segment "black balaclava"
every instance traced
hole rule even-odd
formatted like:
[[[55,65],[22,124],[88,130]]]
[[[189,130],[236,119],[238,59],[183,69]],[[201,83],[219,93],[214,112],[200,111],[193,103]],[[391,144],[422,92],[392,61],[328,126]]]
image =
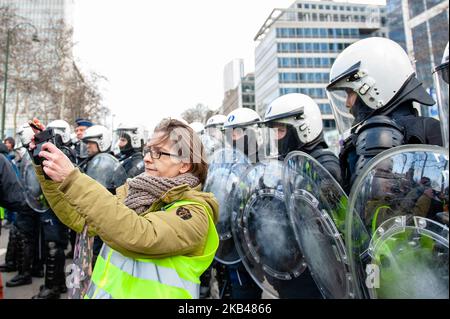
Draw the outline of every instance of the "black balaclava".
[[[303,146],[303,143],[299,140],[298,135],[295,128],[291,125],[286,125],[287,129],[286,135],[282,138],[283,139],[278,140],[278,150],[279,156],[284,158],[287,154],[293,151],[298,150]]]
[[[351,107],[350,112],[353,116],[355,119],[353,123],[355,123],[353,125],[357,124],[364,120],[368,118],[369,116],[373,111],[373,109],[369,108],[360,97],[359,94],[353,106]]]
[[[231,140],[231,143],[232,147],[237,149],[243,153],[248,157],[255,155],[256,152],[257,154],[258,148],[255,130],[251,129],[244,128],[243,131],[244,135],[240,138],[236,140]],[[249,145],[252,145],[252,149],[249,148]],[[249,152],[252,151],[251,153]]]

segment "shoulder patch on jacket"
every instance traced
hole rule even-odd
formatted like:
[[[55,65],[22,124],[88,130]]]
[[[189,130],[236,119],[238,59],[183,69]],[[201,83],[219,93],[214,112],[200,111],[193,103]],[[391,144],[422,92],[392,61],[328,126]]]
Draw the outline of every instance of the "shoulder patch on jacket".
[[[178,216],[184,220],[188,220],[188,219],[192,218],[192,215],[188,209],[184,207],[178,207],[176,211],[177,216]]]

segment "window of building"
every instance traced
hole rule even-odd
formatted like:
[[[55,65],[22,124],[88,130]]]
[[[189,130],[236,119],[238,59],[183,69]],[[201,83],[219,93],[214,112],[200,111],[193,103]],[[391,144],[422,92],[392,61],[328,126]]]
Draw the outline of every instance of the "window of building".
[[[322,114],[332,114],[332,110],[330,104],[322,103],[317,105],[319,106],[319,107]]]
[[[311,8],[310,7],[310,5],[308,4],[304,4],[304,8],[307,9]]]
[[[306,28],[305,30],[304,28],[304,36],[310,38],[312,35],[312,30],[310,28]]]
[[[324,129],[330,129],[328,130],[334,129],[336,128],[336,124],[334,120],[323,120]]]

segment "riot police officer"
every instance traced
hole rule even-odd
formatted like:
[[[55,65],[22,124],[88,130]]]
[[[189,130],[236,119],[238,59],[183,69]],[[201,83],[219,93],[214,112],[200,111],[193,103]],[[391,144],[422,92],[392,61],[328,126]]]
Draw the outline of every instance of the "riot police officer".
[[[68,228],[62,224],[50,208],[40,215],[41,223],[44,235],[45,267],[45,278],[44,285],[41,286],[38,294],[33,297],[35,299],[58,299],[61,293],[65,293],[67,289],[65,282],[64,268],[65,266],[65,258],[64,250],[68,243]],[[49,123],[46,127],[53,129],[56,144],[61,151],[74,163],[76,163],[76,153],[71,147],[71,132],[69,124],[63,120],[56,120]]]
[[[86,119],[81,118],[77,118],[75,122],[76,125],[75,130],[77,142],[74,142],[74,148],[76,152],[77,156],[77,163],[79,164],[84,160],[87,158],[87,152],[86,154],[85,144],[82,143],[82,139],[84,135],[86,130],[94,124],[92,122]]]
[[[361,40],[351,45],[340,53],[333,65],[330,74],[330,81],[327,87],[327,91],[340,133],[349,136],[344,136],[345,141],[340,156],[345,191],[349,192],[355,179],[370,159],[379,153],[390,148],[405,144],[425,144],[442,145],[442,138],[438,121],[432,118],[419,116],[413,102],[428,106],[435,105],[434,101],[416,77],[415,73],[407,54],[397,43],[389,39],[373,37]]]
[[[20,177],[20,183],[25,191],[24,196],[24,200],[30,208],[26,213],[18,213],[16,221],[17,231],[15,235],[18,274],[5,283],[7,287],[14,287],[31,284],[32,282],[32,277],[44,277],[42,259],[40,255],[39,239],[41,234],[39,213],[45,212],[48,208],[39,185],[38,181],[31,163],[31,159],[27,151],[24,155],[17,164],[19,169]],[[20,126],[17,132],[21,145],[26,148],[30,142],[33,133],[31,127],[26,123]]]
[[[224,136],[223,127],[225,122],[227,118],[223,115],[218,114],[213,116],[208,119],[204,128],[204,134],[201,135],[202,142],[205,147],[208,157],[209,157],[217,150],[224,146]]]
[[[229,202],[233,201],[234,191],[240,187],[240,183],[238,174],[243,174],[245,170],[251,167],[251,164],[256,163],[260,160],[260,148],[262,144],[262,136],[258,126],[261,121],[260,117],[254,110],[247,108],[239,108],[227,114],[227,119],[224,124],[225,138],[227,142],[235,152],[230,160],[236,164],[231,166],[229,175],[232,182],[226,185],[226,190],[221,191],[229,193],[223,200],[219,199],[221,209],[228,211],[222,213],[226,218],[225,223],[231,222],[231,207]],[[262,290],[255,282],[244,266],[240,259],[233,258],[235,249],[229,245],[233,243],[226,243],[231,239],[224,233],[229,232],[228,227],[218,227],[222,245],[218,248],[219,254],[216,253],[216,267],[218,274],[218,278],[223,282],[219,282],[219,287],[223,298],[227,298],[227,294],[232,299],[257,299],[261,298]],[[224,151],[224,163],[228,163],[230,152]],[[245,157],[245,161],[240,158],[240,154]],[[222,222],[222,216],[218,223]]]
[[[350,192],[345,223],[345,244],[349,253],[350,267],[358,298],[448,298],[448,227],[437,218],[445,211],[443,199],[448,188],[448,150],[442,148],[442,137],[439,122],[433,118],[419,116],[413,102],[432,107],[435,103],[416,77],[414,70],[405,51],[393,41],[381,38],[369,38],[354,43],[340,54],[333,65],[327,90],[340,131],[347,134],[340,157],[346,191]]]
[[[325,167],[338,182],[341,178],[338,159],[328,148],[324,140],[322,119],[319,107],[310,97],[302,94],[288,94],[279,97],[269,104],[260,128],[263,138],[263,145],[260,151],[261,161],[245,172],[242,178],[242,190],[235,192],[236,202],[232,209],[238,213],[232,224],[233,234],[239,253],[246,268],[258,285],[269,294],[278,298],[322,298],[321,293],[306,265],[303,254],[290,222],[286,193],[283,177],[284,159],[296,151],[303,151]],[[313,179],[315,175],[325,177],[317,172],[308,172],[308,174],[303,174],[301,180]],[[312,165],[304,165],[303,169],[317,169]],[[313,191],[307,187],[308,194],[313,198]],[[326,180],[314,181],[318,185]],[[326,263],[321,267],[329,267]],[[314,219],[319,220],[319,215]]]
[[[264,130],[266,155],[271,156],[277,156],[279,160],[283,160],[290,152],[298,150],[309,154],[316,159],[328,170],[338,183],[342,183],[339,161],[337,157],[329,150],[323,136],[323,125],[321,113],[319,108],[315,101],[306,95],[297,93],[291,93],[279,97],[270,103],[264,117],[264,125],[270,130]]]
[[[260,159],[260,148],[262,145],[262,134],[259,128],[259,126],[261,119],[257,112],[248,108],[238,108],[227,115],[227,120],[224,125],[225,137],[226,142],[241,152],[253,163],[257,163]]]
[[[137,126],[133,126],[122,124],[118,126],[115,132],[115,138],[120,150],[120,154],[118,158],[121,164],[124,168],[129,178],[132,178],[144,172],[144,164],[142,152],[144,144],[144,137],[141,130]]]

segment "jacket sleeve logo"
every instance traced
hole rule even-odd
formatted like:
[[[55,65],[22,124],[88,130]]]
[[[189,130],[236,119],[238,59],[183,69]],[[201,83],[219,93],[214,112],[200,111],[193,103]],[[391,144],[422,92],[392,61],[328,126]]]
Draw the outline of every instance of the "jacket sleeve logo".
[[[179,207],[176,211],[177,216],[178,216],[184,220],[188,220],[188,219],[192,218],[192,216],[189,210],[184,207]]]

